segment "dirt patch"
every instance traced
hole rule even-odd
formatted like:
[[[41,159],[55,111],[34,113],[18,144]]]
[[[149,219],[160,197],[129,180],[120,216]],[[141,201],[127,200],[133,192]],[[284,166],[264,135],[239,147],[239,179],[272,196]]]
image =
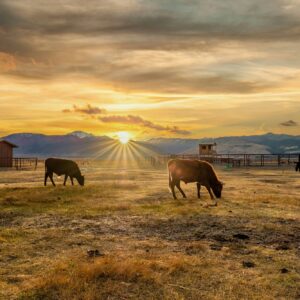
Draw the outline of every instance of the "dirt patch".
[[[67,230],[75,234],[83,234],[106,235],[133,235],[136,233],[133,224],[140,222],[141,218],[140,216],[98,216],[74,217],[69,217],[57,215],[48,215],[40,215],[36,217],[27,218],[23,218],[22,223],[18,222],[16,223],[24,229],[60,229]],[[14,225],[14,222],[11,223]]]
[[[266,247],[276,248],[279,245],[288,245],[289,249],[296,249],[300,255],[300,235],[292,234],[300,231],[300,222],[296,220],[289,220],[278,218],[270,219],[267,223],[263,219],[259,221],[261,226],[257,227],[250,218],[244,217],[224,216],[202,215],[200,216],[195,216],[175,218],[171,218],[167,220],[151,220],[134,225],[140,230],[142,230],[144,235],[149,237],[154,235],[166,240],[175,241],[190,241],[205,240],[211,242],[217,242],[229,246],[238,243],[243,243],[254,246],[259,245]],[[241,235],[243,238],[239,238]]]
[[[261,182],[273,184],[284,184],[288,182],[287,180],[277,179],[260,179],[259,181]]]
[[[0,228],[3,227],[8,227],[14,224],[16,224],[16,219],[18,219],[22,217],[23,215],[21,213],[9,212],[0,212]]]

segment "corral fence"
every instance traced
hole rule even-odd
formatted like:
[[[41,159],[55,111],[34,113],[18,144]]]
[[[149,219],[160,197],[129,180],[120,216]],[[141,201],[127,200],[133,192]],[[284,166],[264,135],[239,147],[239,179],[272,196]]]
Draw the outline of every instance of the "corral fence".
[[[15,170],[28,169],[37,169],[38,162],[38,158],[34,157],[0,157],[0,170],[7,170],[13,168],[17,169]]]
[[[12,161],[12,167],[16,169],[17,170],[32,169],[36,170],[39,162],[38,158],[34,157],[21,157],[19,158],[13,158]]]
[[[136,160],[132,166],[161,168],[166,167],[167,163],[170,159],[180,158],[181,159],[191,159],[204,160],[216,165],[223,165],[227,168],[240,167],[288,167],[295,166],[296,162],[300,161],[300,153],[294,154],[216,154],[212,156],[194,155],[185,154],[181,155],[162,155],[141,157],[138,162]],[[44,165],[45,159],[39,159],[36,157],[16,157],[11,159],[10,165],[4,165],[2,169],[9,169],[14,168],[17,170],[35,170]],[[97,166],[111,167],[113,165],[111,161],[101,160],[94,160],[78,158],[71,158],[78,163],[81,168],[91,168]],[[130,166],[127,161],[124,167]],[[116,162],[117,167],[120,163]]]
[[[294,165],[296,162],[300,161],[300,153],[294,154],[216,154],[212,156],[194,155],[182,154],[184,155],[172,155],[150,156],[146,157],[146,159],[151,165],[155,167],[164,166],[167,164],[168,160],[177,158],[184,159],[194,159],[207,161],[213,164],[225,165],[228,167],[277,167]]]

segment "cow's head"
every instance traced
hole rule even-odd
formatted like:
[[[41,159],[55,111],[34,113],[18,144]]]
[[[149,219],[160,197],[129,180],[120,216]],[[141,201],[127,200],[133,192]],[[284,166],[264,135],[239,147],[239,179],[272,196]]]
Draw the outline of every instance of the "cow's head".
[[[223,187],[223,183],[219,181],[217,183],[212,186],[213,193],[214,193],[217,198],[221,198],[221,195]]]
[[[82,186],[84,186],[84,180],[85,182],[84,177],[85,176],[80,175],[77,177],[77,179],[78,183]]]

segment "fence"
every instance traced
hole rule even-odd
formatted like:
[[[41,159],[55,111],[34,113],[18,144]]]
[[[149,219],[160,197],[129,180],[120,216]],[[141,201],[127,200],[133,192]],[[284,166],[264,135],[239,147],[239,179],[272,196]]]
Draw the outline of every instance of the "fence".
[[[23,169],[33,168],[35,170],[37,169],[38,163],[38,158],[34,157],[24,157],[20,158],[13,158],[13,162],[12,166],[18,170]]]
[[[169,159],[179,158],[184,159],[195,159],[204,160],[214,164],[221,164],[229,165],[233,167],[275,167],[294,165],[295,162],[300,161],[300,154],[295,154],[216,154],[212,156],[194,155],[174,155],[152,156],[146,157],[146,160],[153,166],[158,166],[165,165]]]

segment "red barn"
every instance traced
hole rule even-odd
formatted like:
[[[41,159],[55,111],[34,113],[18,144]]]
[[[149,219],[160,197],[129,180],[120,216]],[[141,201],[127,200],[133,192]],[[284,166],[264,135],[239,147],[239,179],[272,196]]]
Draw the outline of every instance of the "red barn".
[[[18,147],[14,144],[4,140],[0,140],[0,167],[6,167],[8,168],[13,166],[13,148],[17,148]]]

